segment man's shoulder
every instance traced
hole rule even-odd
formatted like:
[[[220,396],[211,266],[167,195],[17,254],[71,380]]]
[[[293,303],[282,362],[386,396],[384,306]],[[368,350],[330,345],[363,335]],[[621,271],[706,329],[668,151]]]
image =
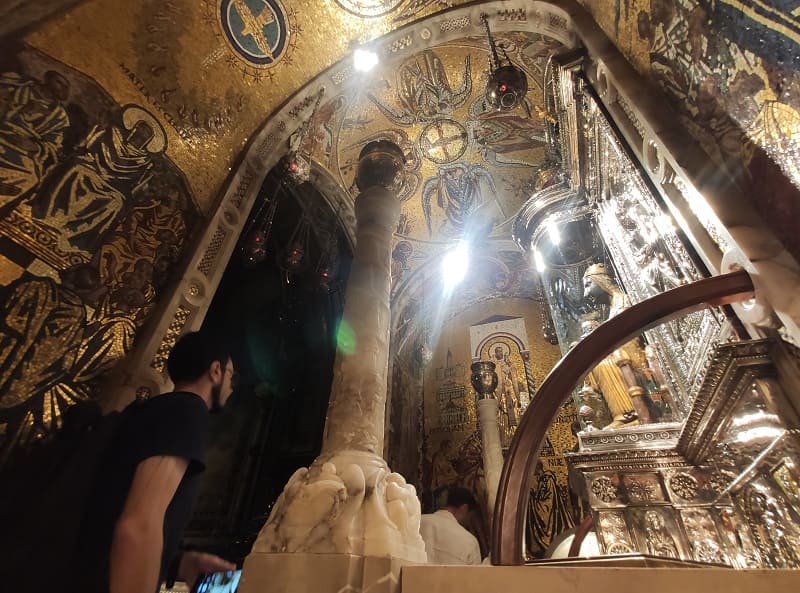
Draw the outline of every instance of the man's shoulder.
[[[427,514],[422,514],[420,517],[420,522],[423,523],[428,523],[434,521],[433,516],[433,514],[429,513],[425,513]]]
[[[207,412],[208,409],[203,399],[194,393],[179,391],[164,393],[146,400],[139,405],[141,410],[154,411],[185,410],[190,410],[200,412]],[[136,404],[132,404],[132,408],[136,409]]]
[[[206,426],[208,422],[208,409],[203,399],[196,395],[188,392],[168,392],[143,401],[130,404],[123,413],[127,420],[126,425],[132,428],[136,432],[141,432],[135,427],[147,426],[151,428],[160,427],[171,427],[171,430],[180,430],[180,426],[196,426],[200,428]]]

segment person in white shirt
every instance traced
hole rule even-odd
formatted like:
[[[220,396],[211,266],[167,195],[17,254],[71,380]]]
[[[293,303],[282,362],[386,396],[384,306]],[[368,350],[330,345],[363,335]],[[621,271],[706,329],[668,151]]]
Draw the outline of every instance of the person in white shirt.
[[[428,563],[446,565],[477,565],[481,563],[480,547],[476,538],[462,526],[468,521],[471,514],[477,507],[475,499],[470,491],[461,487],[448,487],[442,508],[431,514],[422,515],[420,525],[420,532],[426,546]]]

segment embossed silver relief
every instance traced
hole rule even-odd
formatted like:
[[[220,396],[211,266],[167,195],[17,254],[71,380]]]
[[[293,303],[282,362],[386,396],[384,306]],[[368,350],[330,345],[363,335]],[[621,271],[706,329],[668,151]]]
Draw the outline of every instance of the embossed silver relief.
[[[677,234],[671,219],[661,209],[648,189],[638,171],[623,150],[606,120],[597,112],[592,119],[600,146],[594,168],[600,172],[602,193],[593,197],[598,201],[598,227],[613,261],[619,279],[632,302],[636,303],[682,284],[700,279],[703,275],[694,263]],[[645,332],[662,367],[669,386],[675,393],[679,410],[672,410],[674,414],[686,415],[690,407],[692,394],[702,376],[707,355],[728,329],[723,327],[724,317],[718,311],[706,310],[683,317]]]
[[[750,485],[745,491],[741,501],[744,507],[746,517],[763,562],[767,566],[773,568],[800,568],[800,531],[782,501],[775,498],[762,482]]]
[[[598,531],[603,547],[605,553],[611,555],[631,553],[635,551],[631,536],[624,517],[621,512],[612,512],[598,512]]]
[[[720,471],[713,471],[709,478],[708,485],[711,490],[718,495],[723,493],[728,487],[731,481],[730,477]]]
[[[603,502],[608,503],[614,502],[617,498],[618,494],[618,490],[609,476],[602,476],[593,480],[591,484],[591,491],[597,498]]]
[[[631,503],[644,503],[665,501],[663,490],[660,482],[659,475],[655,473],[649,473],[645,474],[623,474],[623,482]]]
[[[749,535],[749,531],[745,523],[732,507],[722,507],[717,513],[719,530],[733,564],[740,568],[757,567],[761,565],[759,556]]]
[[[684,472],[680,472],[673,475],[669,480],[669,486],[672,491],[681,498],[688,501],[693,500],[697,495],[699,488],[697,480],[689,474]]]
[[[582,432],[578,434],[580,445],[582,451],[597,451],[627,449],[664,449],[674,446],[680,434],[681,424],[677,423],[639,426],[627,428],[623,431],[617,430],[601,430]]]
[[[648,553],[654,556],[678,559],[680,555],[676,542],[666,524],[664,516],[660,510],[656,509],[650,509],[644,512],[644,536]]]
[[[681,518],[686,531],[692,555],[695,560],[710,563],[722,563],[729,564],[730,561],[722,548],[713,517],[710,511],[706,509],[686,509],[681,511]]]

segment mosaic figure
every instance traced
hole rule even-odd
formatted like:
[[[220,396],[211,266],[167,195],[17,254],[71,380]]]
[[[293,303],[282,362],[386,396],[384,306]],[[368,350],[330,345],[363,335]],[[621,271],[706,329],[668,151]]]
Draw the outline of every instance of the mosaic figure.
[[[373,94],[368,93],[369,97],[382,113],[395,125],[408,126],[423,122],[427,122],[443,115],[450,115],[469,98],[472,91],[472,84],[469,55],[466,57],[463,66],[460,85],[454,89],[449,80],[447,72],[441,59],[434,51],[428,50],[422,52],[421,59],[415,59],[402,65],[398,73],[398,85],[397,98],[401,107],[399,111],[385,105]]]
[[[503,155],[547,146],[544,123],[540,119],[524,117],[513,112],[497,111],[488,111],[478,115],[476,119],[467,123],[471,130],[480,153],[487,162],[499,166],[522,166],[533,167],[537,164],[514,159]]]
[[[95,269],[86,264],[80,264],[62,272],[60,285],[50,278],[22,277],[10,287],[10,295],[3,305],[0,332],[0,409],[3,421],[8,425],[4,439],[0,440],[0,448],[8,451],[11,447],[25,444],[49,433],[60,425],[60,418],[66,408],[74,402],[90,397],[90,382],[109,369],[131,348],[136,329],[134,324],[116,305],[121,295],[103,297],[105,290]]]
[[[15,72],[0,73],[0,212],[5,212],[30,197],[38,188],[43,178],[57,162],[63,141],[63,136],[69,125],[69,118],[63,104],[69,96],[70,83],[57,72],[51,70],[44,73],[43,82]]]
[[[50,434],[60,426],[63,412],[76,401],[98,397],[97,384],[131,350],[134,338],[155,304],[198,216],[182,175],[166,155],[166,131],[151,113],[136,105],[120,106],[94,81],[23,44],[15,52],[4,55],[3,72],[0,76],[0,237],[9,247],[1,254],[15,264],[7,267],[0,288],[0,465],[24,445]]]
[[[527,536],[529,541],[542,550],[546,550],[555,536],[575,525],[567,501],[567,495],[563,488],[557,483],[555,473],[549,469],[545,469],[541,461],[538,461],[530,492],[529,501],[527,527]]]
[[[427,180],[422,189],[422,206],[429,234],[433,236],[431,201],[436,197],[436,204],[444,213],[446,220],[442,224],[440,229],[444,234],[459,235],[465,230],[478,209],[483,206],[497,205],[497,192],[492,178],[488,171],[481,166],[462,163],[439,167],[437,176]],[[492,225],[497,221],[491,220]]]
[[[430,490],[435,491],[441,487],[453,484],[459,479],[453,463],[453,458],[452,445],[450,439],[445,439],[440,442],[439,447],[435,453],[431,456],[431,471]]]
[[[503,440],[505,442],[509,441],[518,424],[519,416],[521,412],[519,384],[516,378],[515,368],[509,357],[510,353],[509,347],[503,343],[498,343],[489,348],[491,355],[490,360],[495,363],[495,369],[498,376],[498,386],[496,394],[499,404],[501,418],[500,422]]]
[[[154,284],[160,284],[164,281],[167,270],[177,261],[186,233],[186,223],[181,210],[180,192],[175,188],[165,190],[165,195],[154,195],[134,207],[122,223],[111,234],[108,241],[101,247],[96,256],[97,263],[103,283],[111,287],[122,286],[124,274],[131,272],[141,262],[151,263]]]
[[[54,169],[42,185],[41,191],[31,202],[32,216],[60,232],[62,245],[67,249],[72,248],[92,252],[106,233],[113,229],[129,199],[150,179],[154,155],[163,152],[167,141],[163,128],[147,111],[135,106],[130,106],[122,112],[122,125],[96,126],[74,154]]]

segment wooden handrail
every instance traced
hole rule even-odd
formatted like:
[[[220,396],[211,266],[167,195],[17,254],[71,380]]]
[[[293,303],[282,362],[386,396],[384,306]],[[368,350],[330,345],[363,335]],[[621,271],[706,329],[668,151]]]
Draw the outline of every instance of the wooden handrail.
[[[531,471],[536,465],[546,433],[561,407],[572,395],[573,390],[597,364],[616,349],[644,331],[672,319],[700,309],[707,305],[721,305],[752,298],[754,288],[750,276],[742,270],[705,279],[667,291],[630,307],[602,324],[573,347],[546,377],[522,417],[513,438],[502,470],[493,521],[491,559],[493,565],[520,565],[524,563],[522,538]]]
[[[579,555],[581,547],[584,541],[594,524],[592,515],[588,514],[578,526],[573,537],[567,556],[570,557],[575,557]]]

